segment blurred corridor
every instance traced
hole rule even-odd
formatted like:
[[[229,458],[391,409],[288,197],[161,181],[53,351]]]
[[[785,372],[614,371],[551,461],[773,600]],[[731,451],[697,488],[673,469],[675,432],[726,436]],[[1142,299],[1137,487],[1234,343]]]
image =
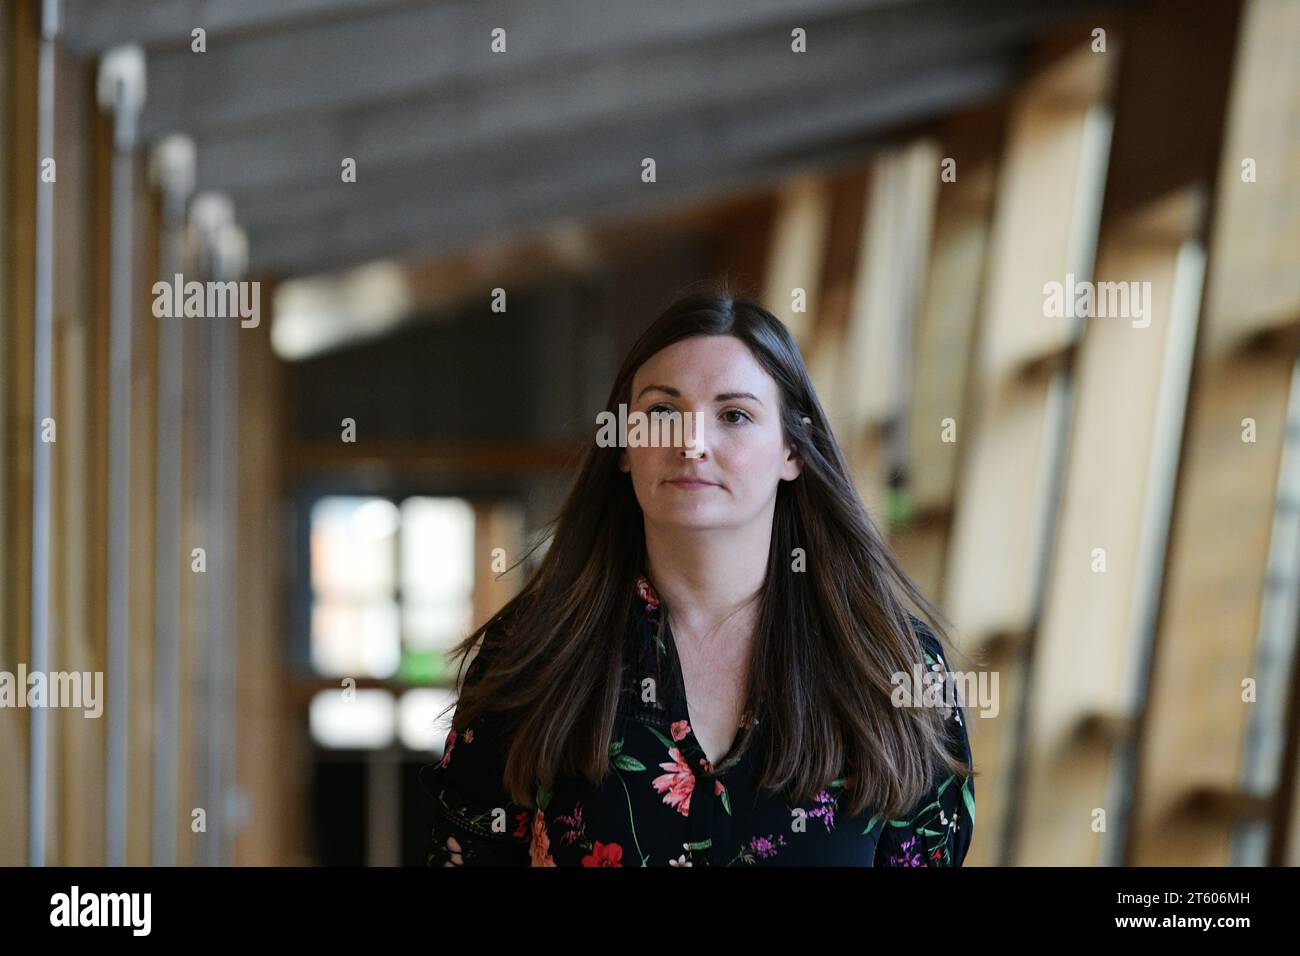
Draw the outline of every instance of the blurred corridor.
[[[957,646],[1000,675],[996,713],[968,721],[982,789],[970,865],[1298,865],[1300,850],[1300,0],[552,0],[176,0],[7,0],[0,21],[0,820],[0,865],[419,865],[430,813],[415,772],[441,755],[455,674],[443,654],[512,596],[537,557],[506,576],[555,514],[623,353],[659,310],[687,285],[728,278],[794,332],[873,516],[916,581],[952,618]],[[20,675],[51,675],[43,707]],[[60,673],[85,707],[57,704]]]

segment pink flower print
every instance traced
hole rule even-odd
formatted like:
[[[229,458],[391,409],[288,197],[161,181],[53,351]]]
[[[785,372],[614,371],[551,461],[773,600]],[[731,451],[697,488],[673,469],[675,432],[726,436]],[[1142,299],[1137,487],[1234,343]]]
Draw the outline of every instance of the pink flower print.
[[[691,800],[695,779],[688,764],[684,760],[678,747],[669,750],[671,761],[662,763],[658,766],[670,772],[654,778],[651,783],[657,792],[664,794],[663,802],[670,806],[676,807],[683,816],[689,816]]]
[[[440,767],[445,768],[449,766],[451,755],[457,739],[457,732],[453,727],[449,732],[444,745],[444,754],[439,764]]]
[[[919,867],[926,866],[918,849],[919,837],[915,835],[901,843],[900,853],[889,858],[889,865],[894,866]]]
[[[571,845],[582,837],[584,828],[582,803],[577,803],[574,808],[572,815],[557,815],[556,821],[564,824],[569,828],[562,837],[562,841],[567,845]]]
[[[646,609],[652,611],[658,608],[660,603],[648,579],[643,574],[637,577],[636,588],[638,595],[646,606]]]
[[[549,838],[543,812],[539,807],[534,817],[532,829],[532,839],[530,845],[530,853],[531,865],[535,867],[552,867],[556,866],[549,849]]]
[[[670,733],[673,741],[678,742],[685,738],[690,731],[690,726],[688,721],[684,719],[673,723],[670,728]]]
[[[755,837],[750,841],[749,848],[752,852],[763,858],[769,858],[776,855],[778,846],[785,846],[784,835],[778,835],[774,840],[770,835],[766,837]]]
[[[827,831],[833,830],[835,825],[835,811],[836,807],[835,798],[831,796],[827,790],[823,789],[816,796],[814,802],[818,805],[808,812],[807,816],[821,819]]]

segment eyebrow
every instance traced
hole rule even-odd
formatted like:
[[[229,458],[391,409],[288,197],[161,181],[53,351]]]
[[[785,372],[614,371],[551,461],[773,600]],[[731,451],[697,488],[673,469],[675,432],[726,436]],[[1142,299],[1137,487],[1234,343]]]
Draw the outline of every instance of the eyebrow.
[[[763,405],[762,401],[750,392],[721,392],[715,396],[714,402],[721,402],[743,398],[752,400],[761,406]],[[656,390],[663,392],[673,397],[680,397],[681,394],[679,390],[670,386],[653,384],[644,387],[637,396],[637,402],[649,391]]]

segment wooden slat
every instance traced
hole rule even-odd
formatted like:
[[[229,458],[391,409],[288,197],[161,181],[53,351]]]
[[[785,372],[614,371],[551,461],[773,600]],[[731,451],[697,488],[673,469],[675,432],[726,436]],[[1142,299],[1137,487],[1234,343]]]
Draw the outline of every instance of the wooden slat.
[[[941,167],[932,171],[938,182],[934,228],[921,306],[917,318],[913,375],[907,409],[906,462],[907,515],[891,537],[891,546],[924,593],[940,598],[951,529],[958,464],[966,429],[972,362],[991,225],[996,166],[995,154],[1004,117],[1000,107],[972,110],[943,125],[936,133],[940,158],[955,160],[956,181],[944,182]],[[944,420],[950,418],[956,423],[955,441],[943,442]]]
[[[957,155],[960,173],[956,183],[939,185],[935,230],[924,302],[919,317],[909,430],[910,460],[912,464],[910,490],[916,507],[921,510],[946,505],[951,501],[956,480],[957,453],[962,443],[969,366],[977,329],[978,306],[990,232],[995,167],[992,161],[967,163],[965,155]],[[957,444],[943,444],[940,439],[943,418],[953,417],[957,423]]]
[[[1095,278],[1099,282],[1151,284],[1145,316],[1085,318],[1079,346],[1067,343],[1024,366],[1070,368],[1076,395],[1042,623],[1035,638],[1025,756],[1013,861],[1024,864],[1105,865],[1120,861],[1130,821],[1125,812],[1134,782],[1129,758],[1143,698],[1142,678],[1153,636],[1150,625],[1158,602],[1203,280],[1205,196],[1214,177],[1232,46],[1234,11],[1228,6],[1198,7],[1193,17],[1184,5],[1160,2],[1128,19],[1112,38],[1121,58],[1103,226]],[[1094,549],[1104,549],[1105,571],[1097,570]],[[1105,811],[1104,829],[1094,829],[1096,811]],[[1198,104],[1194,114],[1179,107],[1184,101]]]
[[[819,283],[823,269],[830,214],[831,188],[829,179],[824,176],[801,176],[793,179],[780,190],[767,269],[768,283],[763,292],[762,301],[771,312],[785,323],[801,347],[808,345],[812,332],[812,318],[818,307]],[[804,311],[793,312],[792,299],[795,289],[804,289]]]
[[[969,419],[966,425],[945,592],[946,609],[983,665],[1000,673],[998,716],[969,721],[972,747],[983,774],[981,825],[975,830],[972,861],[997,863],[1006,851],[1005,830],[1013,810],[1020,747],[1018,719],[1028,689],[1019,650],[1032,640],[1056,479],[1056,458],[1066,396],[1063,374],[1023,374],[1026,363],[1057,351],[1074,337],[1073,323],[1044,317],[1043,286],[1047,281],[1065,281],[1066,273],[1090,271],[1085,257],[1101,196],[1095,178],[1099,164],[1104,171],[1105,136],[1099,136],[1097,106],[1107,90],[1112,58],[1091,54],[1087,32],[1080,28],[1061,53],[1023,85],[1011,104],[1004,160],[1000,172]]]
[[[1266,579],[1295,353],[1241,349],[1242,343],[1300,317],[1300,293],[1294,249],[1300,226],[1300,168],[1294,161],[1300,123],[1300,65],[1293,56],[1277,55],[1300,30],[1300,8],[1286,0],[1250,0],[1243,8],[1209,254],[1206,301],[1196,359],[1167,574],[1140,753],[1135,826],[1130,839],[1130,862],[1139,865],[1221,865],[1229,861],[1232,832],[1242,800],[1262,796],[1241,790],[1247,731],[1253,705],[1286,714],[1280,700],[1251,705],[1242,700],[1244,678],[1257,677],[1261,691],[1284,694],[1288,682],[1263,679],[1259,668],[1277,665],[1260,655],[1262,581]],[[1254,183],[1242,182],[1240,159],[1252,155],[1266,172]],[[1243,419],[1254,420],[1255,442],[1242,441]]]
[[[1260,588],[1265,573],[1275,485],[1283,437],[1285,403],[1292,361],[1279,355],[1268,361],[1242,359],[1198,365],[1188,421],[1163,610],[1143,740],[1131,862],[1136,865],[1225,865],[1231,836],[1223,821],[1181,815],[1190,788],[1235,789],[1248,705],[1242,701],[1242,679],[1254,675]],[[1257,442],[1241,441],[1243,418],[1257,421]]]
[[[905,410],[906,369],[911,357],[911,330],[915,322],[928,255],[938,177],[938,152],[933,140],[920,140],[884,153],[873,163],[872,192],[864,222],[847,335],[841,360],[844,364],[835,398],[839,432],[863,500],[881,525],[885,523],[888,455],[886,425],[900,424]]]
[[[203,576],[192,570],[194,548],[203,546],[206,514],[205,503],[199,496],[200,477],[196,465],[197,447],[204,439],[206,423],[200,419],[198,400],[201,378],[208,366],[206,339],[199,324],[185,326],[183,348],[181,446],[181,465],[180,616],[178,720],[179,751],[177,761],[178,784],[177,788],[176,865],[192,865],[200,861],[199,844],[207,835],[193,832],[193,810],[201,803],[197,789],[199,730],[201,696],[202,648],[205,633]]]
[[[87,554],[87,590],[83,596],[89,620],[85,634],[95,659],[103,664],[106,699],[115,692],[109,685],[107,669],[108,549],[109,368],[110,236],[111,125],[97,109],[88,109],[87,180],[91,207],[89,285],[86,319],[88,357],[83,367],[86,396],[86,463],[83,488]],[[89,825],[93,834],[86,851],[99,866],[106,860],[107,738],[107,700],[96,742],[104,741],[84,771],[84,785],[94,809]]]
[[[1036,638],[1031,686],[1033,719],[1026,739],[1027,777],[1018,813],[1021,829],[1014,860],[1027,865],[1102,865],[1123,835],[1120,805],[1111,799],[1113,785],[1128,782],[1112,776],[1113,741],[1097,731],[1134,712],[1140,651],[1148,637],[1143,623],[1152,608],[1151,582],[1158,580],[1163,561],[1163,536],[1150,530],[1169,501],[1168,472],[1177,454],[1201,279],[1195,260],[1180,260],[1180,251],[1201,227],[1201,204],[1191,188],[1107,228],[1100,242],[1096,281],[1151,282],[1146,327],[1134,327],[1131,318],[1101,317],[1087,320],[1075,373],[1076,401],[1044,617]],[[1094,831],[1091,818],[1095,807],[1107,811],[1105,832]],[[1176,302],[1175,289],[1191,282],[1191,301]],[[1094,570],[1096,548],[1104,549],[1105,570]],[[1180,228],[1161,224],[1172,217]]]
[[[93,674],[106,670],[102,649],[96,644],[90,587],[97,559],[92,528],[91,487],[95,440],[91,430],[95,407],[92,376],[95,310],[91,306],[92,252],[88,242],[60,241],[56,242],[54,302],[56,354],[54,380],[58,440],[53,449],[52,597],[57,624],[55,668]],[[100,704],[105,710],[98,719],[87,719],[81,711],[52,711],[51,732],[57,734],[52,765],[52,798],[57,801],[58,847],[51,859],[61,865],[92,866],[103,863],[104,763],[107,687],[102,687]],[[93,227],[93,112],[86,63],[61,59],[56,82],[59,97],[56,135],[59,193],[55,208],[55,235],[65,237],[88,235]]]
[[[1044,491],[1040,469],[1049,435],[1043,434],[1050,378],[1020,375],[1021,366],[1032,357],[1054,350],[1073,336],[1073,324],[1044,317],[1043,284],[1063,280],[1070,265],[1077,193],[1086,186],[1079,180],[1091,170],[1081,153],[1093,100],[1063,97],[1060,78],[1073,76],[1083,63],[1090,71],[1079,82],[1092,91],[1101,86],[1095,74],[1109,72],[1110,60],[1092,55],[1086,45],[1022,89],[1012,109],[1005,157],[1000,171],[996,211],[975,376],[975,421],[968,427],[947,599],[966,633],[978,639],[999,629],[1025,630],[1031,617],[1039,541],[1035,504]]]
[[[801,345],[810,377],[833,426],[837,426],[836,405],[841,375],[846,370],[841,359],[843,343],[847,332],[864,219],[867,209],[870,174],[869,167],[857,165],[835,171],[831,183],[832,202],[823,275],[819,283],[821,290],[811,337],[806,347]]]
[[[1300,4],[1283,0],[1250,0],[1243,8],[1242,32],[1232,83],[1232,102],[1217,189],[1222,199],[1215,212],[1214,249],[1207,285],[1207,354],[1216,355],[1260,331],[1295,324],[1300,318],[1300,197],[1297,187],[1300,163],[1300,71],[1293,42],[1300,33]],[[1256,162],[1256,182],[1243,182],[1242,160],[1249,158]]]
[[[38,12],[35,4],[8,4],[0,15],[6,17],[5,54],[6,138],[3,189],[3,219],[6,283],[0,287],[0,389],[4,394],[0,402],[0,473],[0,644],[0,668],[14,673],[19,662],[30,664],[31,605],[33,378],[34,320],[34,232],[36,185],[36,112]],[[29,761],[29,710],[6,711],[0,719],[0,765],[7,768],[0,782],[0,818],[18,823],[0,828],[0,864],[21,865],[27,861]]]
[[[271,866],[283,862],[290,817],[294,811],[287,782],[298,770],[284,766],[283,745],[285,736],[306,733],[305,715],[291,708],[282,693],[286,680],[283,665],[287,643],[282,623],[286,592],[281,574],[289,541],[279,494],[284,407],[264,400],[277,392],[282,367],[270,348],[270,322],[262,321],[257,327],[237,330],[239,386],[237,524],[235,551],[239,559],[232,564],[237,598],[234,626],[240,664],[235,680],[237,763],[237,778],[248,812],[234,834],[235,865]],[[270,301],[272,286],[263,280],[260,286],[263,308]]]
[[[154,210],[143,153],[132,157],[136,167],[132,203],[134,222],[132,347],[130,517],[131,571],[128,578],[130,699],[128,717],[129,757],[127,865],[149,865],[152,855],[154,724],[154,656],[156,610],[155,575],[158,387],[158,320],[152,315],[152,288],[159,258],[155,230],[152,226]]]

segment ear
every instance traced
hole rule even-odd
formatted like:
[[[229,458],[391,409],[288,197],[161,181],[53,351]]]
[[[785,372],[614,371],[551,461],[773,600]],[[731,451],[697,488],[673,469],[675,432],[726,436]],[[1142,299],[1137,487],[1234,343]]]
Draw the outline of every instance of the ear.
[[[802,473],[803,463],[796,450],[796,446],[792,443],[787,446],[787,456],[782,468],[781,476],[782,480],[794,480]],[[807,416],[801,416],[805,427],[811,425],[811,419]]]
[[[630,463],[626,449],[620,449],[618,459],[618,464],[619,470],[630,474]]]

